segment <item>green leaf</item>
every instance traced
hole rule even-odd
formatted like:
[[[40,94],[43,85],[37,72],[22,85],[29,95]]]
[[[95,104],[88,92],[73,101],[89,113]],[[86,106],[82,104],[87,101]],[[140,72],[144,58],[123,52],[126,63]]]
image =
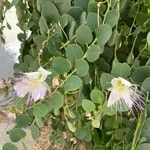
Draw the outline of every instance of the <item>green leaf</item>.
[[[35,117],[42,117],[46,116],[49,111],[47,105],[41,103],[36,105],[35,106],[33,110],[33,113]]]
[[[39,117],[35,117],[35,121],[37,126],[40,127],[41,127],[45,124],[44,123],[43,119]]]
[[[78,75],[81,77],[82,77],[88,74],[89,72],[89,66],[86,60],[82,59],[78,59],[76,62],[75,67],[77,74]]]
[[[11,129],[9,133],[11,141],[13,142],[17,142],[26,136],[26,132],[19,128],[13,128],[12,131]]]
[[[31,134],[34,140],[37,140],[40,136],[40,132],[39,128],[34,125],[32,125],[30,126]]]
[[[18,150],[17,146],[9,142],[10,143],[6,143],[3,145],[3,149],[1,150]]]
[[[89,12],[87,16],[87,25],[93,33],[93,31],[96,31],[94,30],[98,27],[97,18],[97,14],[93,12]],[[102,20],[100,16],[99,17],[99,24],[103,23],[102,22]]]
[[[89,0],[81,0],[83,1],[79,0],[74,0],[74,5],[81,8],[82,9],[86,11],[89,3]]]
[[[111,73],[112,74],[116,76],[117,77],[122,77],[126,78],[131,74],[131,70],[129,65],[126,63],[116,63],[113,67]]]
[[[149,46],[150,44],[150,31],[147,35],[147,42]]]
[[[146,78],[143,82],[141,88],[142,91],[145,92],[149,92],[150,90],[150,77],[148,78]]]
[[[82,12],[83,14],[83,9],[79,8],[81,7],[72,6],[67,12],[67,14],[68,14],[73,18],[74,18],[75,21],[79,24],[80,24],[80,19]]]
[[[47,34],[48,28],[45,18],[41,16],[39,20],[39,25],[41,34],[46,36]]]
[[[76,36],[75,34],[77,42],[82,45],[90,44],[92,42],[93,38],[92,32],[91,31],[88,26],[84,25],[83,25],[79,26],[79,27],[76,31]]]
[[[133,71],[132,76],[132,78],[135,82],[140,83],[142,83],[146,78],[150,77],[150,66],[141,66],[137,68]]]
[[[96,30],[96,36],[98,40],[99,45],[101,46],[105,45],[107,41],[108,41],[111,36],[112,32],[112,28],[107,24],[101,24]]]
[[[103,102],[105,97],[104,98],[104,93],[101,91],[97,89],[93,89],[90,94],[90,96],[91,100],[95,103],[102,103]]]
[[[43,35],[39,35],[35,37],[34,36],[33,40],[36,45],[38,49],[42,49],[43,47],[43,42],[47,40],[46,39]]]
[[[99,58],[99,55],[104,51],[102,50],[101,49],[99,46],[100,45],[92,44],[88,49],[86,53],[87,60],[90,62],[93,62]]]
[[[67,59],[68,59],[72,62],[76,61],[78,59],[82,58],[83,54],[84,54],[81,47],[77,44],[71,44],[67,47],[66,51],[66,55]]]
[[[144,126],[144,129],[150,129],[150,117],[146,118]]]
[[[116,28],[112,33],[112,34],[108,42],[108,45],[111,46],[115,45],[115,44],[117,41],[119,34],[118,30]]]
[[[66,92],[69,91],[74,91],[80,88],[82,84],[82,80],[77,76],[76,75],[72,75],[70,76],[69,76],[65,84],[64,85],[64,89]]]
[[[60,51],[59,50],[61,46],[62,40],[63,42],[63,38],[61,34],[62,33],[56,33],[56,32],[50,36],[48,40],[48,51],[49,51],[51,55],[58,56],[56,55],[60,54]]]
[[[16,123],[18,127],[26,127],[31,123],[31,119],[29,115],[27,114],[19,114],[16,118]]]
[[[112,116],[116,114],[116,109],[112,109],[111,107],[106,107],[108,106],[104,107],[103,112],[103,116],[108,115],[108,116]]]
[[[95,128],[99,128],[100,126],[100,120],[92,120],[92,126]]]
[[[108,12],[106,16],[106,21],[105,19],[106,23],[106,24],[111,25],[109,26],[114,27],[118,22],[120,15],[118,10],[114,9],[112,10],[111,10]]]
[[[82,101],[82,107],[86,112],[90,112],[95,110],[95,105],[92,101],[85,99],[83,100]]]
[[[86,134],[86,130],[83,128],[78,128],[75,133],[74,133],[77,138],[81,140],[83,140],[84,139]]]
[[[59,57],[58,57],[54,58],[54,59],[52,67],[59,75],[62,75],[70,71],[71,67],[71,65],[69,61],[67,59]]]
[[[61,108],[63,106],[64,102],[64,98],[62,94],[59,92],[58,91],[54,92],[51,96],[51,97],[49,101],[49,106],[50,104],[52,108],[57,110]]]
[[[114,76],[108,73],[102,73],[100,80],[100,83],[103,89],[107,89],[110,88],[111,84],[111,80],[115,77]]]
[[[86,142],[90,142],[92,140],[92,136],[90,132],[86,132],[86,134],[84,138],[84,139]]]
[[[57,7],[60,14],[65,14],[71,7],[71,1],[69,0],[61,0],[63,1],[59,4],[57,4]],[[56,1],[55,2],[56,4]]]
[[[56,7],[53,3],[48,2],[46,3],[45,4],[42,9],[42,15],[46,20],[48,23],[57,22],[59,19],[59,13]]]
[[[67,125],[70,131],[74,133],[76,130],[76,128],[74,124],[69,121],[67,121]]]
[[[143,143],[139,145],[137,149],[138,150],[149,150],[150,148],[150,143]]]

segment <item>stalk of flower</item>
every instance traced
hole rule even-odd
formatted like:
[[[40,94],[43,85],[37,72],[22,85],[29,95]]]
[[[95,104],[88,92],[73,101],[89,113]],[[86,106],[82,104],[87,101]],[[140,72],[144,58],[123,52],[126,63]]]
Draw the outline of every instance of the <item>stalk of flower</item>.
[[[142,96],[141,96],[137,86],[132,84],[128,81],[120,77],[112,79],[111,83],[112,87],[108,89],[110,92],[110,94],[108,100],[107,107],[112,107],[116,109],[117,111],[132,110],[134,108],[141,111],[143,110],[143,104],[144,104]]]
[[[16,83],[14,85],[14,89],[16,93],[17,96],[20,97],[25,97],[28,93],[29,95],[29,103],[35,102],[40,99],[44,99],[45,96],[47,91],[50,91],[50,89],[46,83],[45,81],[47,77],[47,76],[51,74],[52,73],[46,70],[41,67],[36,71],[38,72],[33,72],[25,73],[24,76],[20,77]]]

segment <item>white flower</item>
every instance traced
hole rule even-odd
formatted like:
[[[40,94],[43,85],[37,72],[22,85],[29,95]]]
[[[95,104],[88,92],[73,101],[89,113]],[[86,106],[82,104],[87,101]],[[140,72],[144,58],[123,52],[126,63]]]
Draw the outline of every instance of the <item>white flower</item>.
[[[142,107],[143,103],[142,98],[139,93],[137,86],[136,86],[132,84],[128,81],[120,77],[116,78],[114,78],[111,82],[112,87],[107,90],[111,91],[108,100],[107,107],[115,107],[115,109],[121,111],[128,110],[132,110],[132,107],[136,108],[134,109],[138,109],[142,110],[144,108]]]
[[[47,76],[51,74],[52,73],[46,70],[41,67],[40,67],[37,72],[24,73],[26,74],[24,76],[19,78],[18,82],[14,85],[14,89],[18,97],[24,97],[28,92],[31,99],[32,100],[36,101],[40,99],[44,99],[45,95],[46,95],[46,91],[49,90],[48,86],[45,81],[47,77]]]

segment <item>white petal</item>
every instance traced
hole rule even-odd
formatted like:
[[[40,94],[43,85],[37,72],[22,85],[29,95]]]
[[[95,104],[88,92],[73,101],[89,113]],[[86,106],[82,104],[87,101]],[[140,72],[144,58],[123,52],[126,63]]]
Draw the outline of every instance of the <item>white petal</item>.
[[[46,78],[48,78],[46,77],[52,73],[53,72],[48,71],[41,67],[38,69],[39,74],[40,72],[42,76],[41,79],[42,77],[42,81],[45,81]]]
[[[116,102],[120,100],[120,94],[118,93],[113,89],[112,89],[111,93],[110,93],[107,105],[107,107],[109,107],[116,103]]]
[[[40,100],[38,99],[43,99],[45,95],[47,90],[47,86],[43,84],[42,84],[38,87],[36,87],[36,88],[32,90],[31,94],[31,98],[35,101]]]
[[[40,76],[40,73],[38,72],[28,72],[30,73],[25,73],[25,76],[28,78],[26,79],[33,80],[38,80]]]
[[[14,89],[18,97],[24,97],[28,92],[29,94],[30,90],[31,92],[33,87],[29,85],[26,85],[21,82],[19,82],[14,85]]]
[[[134,102],[133,102],[129,92],[130,91],[126,92],[123,94],[122,93],[122,98],[127,106],[128,108],[132,108],[132,107],[134,104]]]
[[[121,77],[119,77],[119,78],[125,86],[131,87],[132,85],[130,82]]]

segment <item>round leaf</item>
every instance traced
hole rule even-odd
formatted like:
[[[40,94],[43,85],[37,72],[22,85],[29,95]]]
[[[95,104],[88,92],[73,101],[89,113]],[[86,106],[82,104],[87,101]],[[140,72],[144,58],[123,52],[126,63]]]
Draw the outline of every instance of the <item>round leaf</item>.
[[[16,122],[18,127],[26,127],[31,123],[31,119],[29,115],[27,114],[19,114],[16,118]]]
[[[84,25],[83,25],[79,26],[79,27],[76,31],[76,39],[79,44],[83,45],[90,44],[92,42],[93,38],[92,32],[91,31],[88,26]]]
[[[75,135],[78,139],[83,140],[86,134],[86,130],[83,128],[78,128],[75,133]]]
[[[57,58],[54,58],[54,61],[52,67],[58,74],[63,75],[65,73],[69,72],[71,68],[71,65],[69,61],[64,58],[59,57],[55,57]]]
[[[98,40],[99,45],[103,46],[103,45],[107,44],[106,43],[109,39],[112,33],[112,28],[107,24],[101,24],[96,30],[96,36]]]
[[[130,66],[126,63],[116,63],[112,69],[111,74],[112,74],[118,77],[120,76],[121,77],[127,78],[131,73],[131,71]]]
[[[9,133],[11,141],[13,142],[17,142],[26,136],[26,132],[19,128],[13,128]]]
[[[97,18],[97,14],[93,12],[89,12],[87,16],[87,25],[93,33],[93,31],[96,31],[94,30],[98,27]],[[100,16],[99,17],[99,22],[101,25],[102,21],[102,20]]]
[[[77,60],[77,61],[75,65],[75,68],[78,75],[82,77],[88,74],[89,72],[89,66],[86,60],[82,59],[81,59]]]
[[[149,150],[150,148],[150,143],[143,143],[139,145],[137,150]]]
[[[38,117],[42,117],[46,116],[49,111],[47,105],[41,103],[37,105],[36,105],[33,110],[33,112],[34,116]]]
[[[91,91],[90,96],[91,100],[95,103],[100,103],[104,101],[104,96],[103,92],[97,89],[95,89]]]
[[[39,23],[40,31],[42,35],[46,35],[48,30],[48,28],[45,18],[41,16],[40,20],[39,18]]]
[[[150,78],[146,78],[143,82],[141,87],[142,91],[147,92],[149,92],[150,90]]]
[[[95,110],[95,105],[92,101],[85,99],[82,101],[82,107],[86,112],[90,112]]]
[[[82,84],[82,80],[77,76],[76,75],[72,75],[70,76],[69,76],[65,84],[64,85],[64,89],[66,92],[69,91],[74,91],[80,88]]]
[[[70,44],[67,48],[66,53],[66,57],[72,62],[76,61],[78,59],[82,58],[83,54],[82,48],[77,44]]]
[[[62,107],[64,102],[64,98],[62,94],[60,92],[56,91],[57,92],[54,92],[51,96],[49,103],[49,106],[50,104],[52,108],[57,110],[61,108]]]
[[[40,132],[39,128],[34,125],[33,124],[30,128],[31,132],[31,134],[34,140],[37,140],[40,136]]]
[[[132,78],[133,80],[139,83],[142,83],[146,78],[150,77],[150,66],[142,66],[137,68],[133,71]]]
[[[100,80],[100,83],[103,89],[108,89],[111,85],[111,80],[115,77],[113,75],[106,73],[102,73]]]
[[[82,9],[86,11],[89,3],[89,0],[81,0],[83,1],[79,0],[74,0],[74,5],[81,8]]]
[[[100,54],[103,52],[99,46],[99,45],[94,44],[92,45],[88,48],[88,49],[86,53],[87,60],[90,62],[93,62],[98,59]]]
[[[17,146],[11,143],[7,143],[3,145],[3,150],[18,150]]]
[[[116,9],[112,9],[114,10],[111,10],[107,13],[106,18],[106,24],[111,25],[109,26],[114,27],[118,22],[120,14],[119,13]]]
[[[57,22],[59,18],[59,13],[56,7],[53,3],[47,2],[46,2],[43,7],[42,10],[42,16],[45,18],[48,23],[50,23],[54,21],[56,21]]]

